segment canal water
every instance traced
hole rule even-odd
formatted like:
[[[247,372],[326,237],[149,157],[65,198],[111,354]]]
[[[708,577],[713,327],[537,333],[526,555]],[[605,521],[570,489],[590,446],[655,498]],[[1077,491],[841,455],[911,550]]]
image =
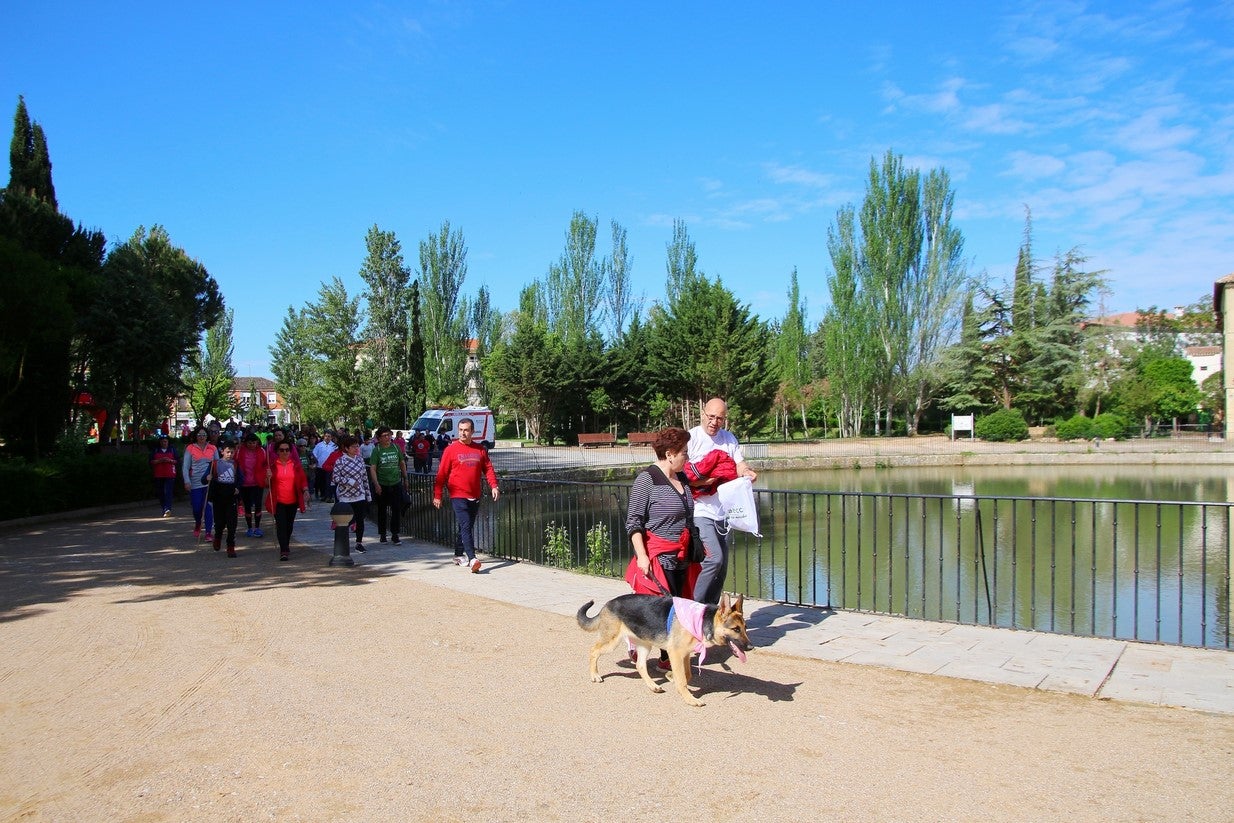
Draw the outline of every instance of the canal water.
[[[1234,500],[1234,485],[1229,466],[1150,465],[1069,465],[909,467],[853,469],[769,470],[760,475],[757,488],[764,489],[819,491],[888,492],[916,494],[973,495],[1020,497],[1049,497],[1220,502]]]

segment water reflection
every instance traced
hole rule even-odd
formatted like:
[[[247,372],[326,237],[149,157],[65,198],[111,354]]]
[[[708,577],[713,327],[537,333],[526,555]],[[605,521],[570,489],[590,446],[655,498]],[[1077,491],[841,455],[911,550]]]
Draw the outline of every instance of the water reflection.
[[[1232,500],[1228,466],[1162,465],[1069,465],[1052,466],[1039,465],[994,467],[986,466],[907,467],[864,469],[767,470],[761,474],[757,486],[763,489],[821,491],[847,491],[959,495],[1047,497],[1225,502]]]

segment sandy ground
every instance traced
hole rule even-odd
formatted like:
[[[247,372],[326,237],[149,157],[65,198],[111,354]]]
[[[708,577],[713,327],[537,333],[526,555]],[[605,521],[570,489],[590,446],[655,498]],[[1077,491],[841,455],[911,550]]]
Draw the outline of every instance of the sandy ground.
[[[301,550],[279,564],[270,540],[233,560],[192,544],[183,522],[124,513],[102,522],[69,522],[0,534],[0,819],[28,821],[402,821],[687,819],[692,820],[1231,820],[1234,719],[760,653],[708,667],[697,681],[706,707],[689,709],[673,693],[650,694],[616,652],[602,660],[603,684],[588,682],[585,655],[591,639],[568,618],[449,592],[368,568],[328,569],[323,554]]]

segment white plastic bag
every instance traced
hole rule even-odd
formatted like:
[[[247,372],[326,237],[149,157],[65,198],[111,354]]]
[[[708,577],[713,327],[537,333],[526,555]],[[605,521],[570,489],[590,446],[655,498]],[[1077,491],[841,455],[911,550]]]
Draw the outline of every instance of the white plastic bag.
[[[717,490],[718,497],[725,514],[728,528],[741,530],[760,537],[759,526],[759,519],[752,482],[748,477],[741,477],[720,485]]]

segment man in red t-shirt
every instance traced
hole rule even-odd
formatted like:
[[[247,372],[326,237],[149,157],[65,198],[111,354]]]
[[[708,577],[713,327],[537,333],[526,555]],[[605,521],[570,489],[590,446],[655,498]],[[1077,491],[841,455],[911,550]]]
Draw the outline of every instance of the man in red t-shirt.
[[[475,424],[469,417],[459,420],[457,429],[458,439],[450,444],[443,453],[435,481],[433,505],[440,510],[443,490],[448,487],[450,500],[458,525],[458,536],[455,547],[455,563],[468,567],[474,574],[480,570],[481,563],[475,555],[474,538],[474,525],[478,512],[482,488],[481,481],[485,476],[491,489],[491,496],[495,503],[499,497],[498,481],[486,449],[472,442]]]

